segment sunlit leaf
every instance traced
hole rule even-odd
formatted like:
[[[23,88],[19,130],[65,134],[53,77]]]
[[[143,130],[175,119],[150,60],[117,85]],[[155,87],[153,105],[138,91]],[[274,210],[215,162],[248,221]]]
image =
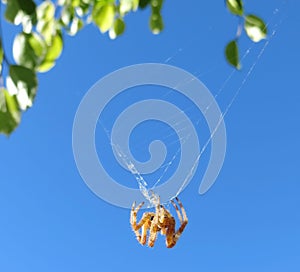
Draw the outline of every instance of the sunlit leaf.
[[[121,14],[125,14],[129,12],[130,10],[131,12],[132,6],[132,0],[120,0],[120,9],[119,9]]]
[[[124,21],[120,18],[116,19],[113,26],[110,30],[109,32],[109,36],[111,39],[115,39],[117,36],[122,35],[125,30],[125,25]]]
[[[35,97],[37,88],[37,79],[35,74],[34,71],[25,67],[17,65],[11,65],[9,69],[9,79],[10,77],[13,84],[13,86],[8,86],[10,85],[9,83],[7,87],[10,92],[10,88],[14,88],[11,93],[15,92],[15,89],[17,89],[17,93],[16,95],[21,109],[26,109],[26,108],[31,106]]]
[[[240,63],[239,56],[239,52],[236,40],[232,40],[234,41],[229,42],[226,47],[225,50],[225,55],[228,62],[236,68],[239,69],[241,68]]]
[[[63,49],[63,39],[62,41],[61,35],[57,34],[57,35],[53,37],[52,44],[49,46],[48,47],[47,52],[45,58],[38,68],[37,71],[40,72],[46,72],[52,68],[55,64],[56,59],[59,57]]]
[[[242,14],[243,16],[243,4],[242,0],[226,0],[226,5],[228,9],[232,14],[241,16]]]
[[[132,10],[135,11],[136,11],[139,6],[139,0],[132,0]]]
[[[85,2],[81,2],[79,7],[77,7],[75,8],[76,12],[79,16],[82,16],[88,13],[90,9],[90,4],[88,0],[85,4]]]
[[[56,62],[53,60],[47,60],[46,58],[46,60],[42,62],[40,66],[38,68],[38,72],[44,73],[42,72],[47,72],[55,66]]]
[[[35,53],[38,58],[41,59],[44,57],[45,53],[45,46],[46,46],[44,42],[41,37],[38,34],[34,33],[30,33],[32,34],[27,34],[28,38],[28,40],[29,44]]]
[[[78,7],[79,6],[81,1],[79,0],[71,0],[71,5],[74,7]]]
[[[83,25],[84,25],[82,20],[77,17],[74,17],[74,18],[71,23],[70,28],[68,32],[71,36],[72,36],[76,35],[79,30],[82,29]]]
[[[0,91],[0,133],[7,135],[11,134],[19,124],[21,115],[16,97],[15,95],[10,95],[9,92],[5,89],[1,88]]]
[[[29,16],[25,15],[26,16],[23,16],[22,20],[23,32],[27,33],[29,34],[32,30],[33,26],[31,18]]]
[[[267,27],[262,19],[254,15],[247,15],[245,18],[245,22],[244,27],[247,34],[250,39],[255,42],[258,42],[267,37]]]
[[[63,48],[63,42],[62,38],[60,34],[58,34],[53,37],[53,38],[51,46],[48,49],[45,59],[51,60],[55,60],[56,59],[61,55]]]
[[[106,32],[113,26],[115,14],[115,8],[113,4],[105,4],[107,5],[100,6],[93,14],[93,20],[95,23],[99,28],[102,33],[104,33]]]
[[[120,6],[119,10],[121,15],[123,15],[131,11],[136,11],[139,5],[139,0],[120,0]]]
[[[60,7],[61,6],[65,5],[67,1],[70,1],[68,0],[58,0],[57,3]]]
[[[69,6],[65,6],[65,8],[64,6],[61,12],[60,23],[66,28],[68,28],[70,24],[74,17],[74,12],[75,14],[74,8]]]
[[[15,37],[13,45],[13,56],[17,64],[26,67],[30,69],[34,69],[42,60],[44,58],[45,52],[45,44],[41,37],[35,33],[30,34],[22,33]]]
[[[46,21],[44,20],[39,20],[37,26],[37,31],[43,36],[45,41],[46,41],[47,45],[49,45],[51,43],[52,37],[55,33],[56,32],[55,25],[55,21],[53,20]]]
[[[49,21],[54,19],[55,12],[55,8],[54,4],[50,1],[44,1],[44,2],[40,4],[37,8],[37,16],[38,20],[40,20]]]

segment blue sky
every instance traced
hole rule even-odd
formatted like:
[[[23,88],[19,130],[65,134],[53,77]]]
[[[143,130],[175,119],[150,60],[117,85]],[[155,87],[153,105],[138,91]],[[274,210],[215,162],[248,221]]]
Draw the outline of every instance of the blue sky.
[[[88,26],[75,37],[66,37],[64,52],[54,69],[39,76],[39,91],[33,108],[24,115],[21,125],[10,138],[0,137],[1,154],[0,159],[1,178],[0,183],[0,271],[44,271],[150,271],[166,268],[175,271],[187,270],[216,271],[300,271],[300,183],[299,167],[300,163],[299,88],[300,36],[299,1],[275,1],[264,3],[245,1],[246,11],[257,13],[269,23],[270,33],[275,32],[262,55],[257,58],[265,43],[253,44],[244,36],[240,42],[242,55],[250,48],[250,53],[245,57],[243,70],[234,74],[216,99],[223,112],[242,82],[252,64],[257,64],[225,118],[227,133],[227,151],[224,165],[215,185],[204,195],[198,195],[198,188],[205,164],[200,164],[197,174],[186,189],[179,196],[187,211],[189,223],[178,243],[173,249],[165,249],[164,238],[160,235],[154,248],[143,247],[136,241],[129,224],[129,210],[116,207],[105,202],[90,191],[81,178],[75,165],[72,149],[72,132],[73,120],[80,101],[91,86],[102,77],[122,67],[138,63],[151,62],[167,62],[198,76],[215,96],[232,71],[225,62],[223,55],[224,46],[235,34],[236,20],[225,9],[223,3],[193,1],[190,5],[182,5],[182,1],[166,2],[163,11],[165,30],[158,36],[152,35],[148,29],[148,11],[126,16],[127,28],[125,35],[114,41],[100,34],[96,28]],[[107,163],[109,171],[122,178],[122,172]],[[127,184],[124,178],[119,183]],[[203,132],[203,138],[207,137],[207,132]]]

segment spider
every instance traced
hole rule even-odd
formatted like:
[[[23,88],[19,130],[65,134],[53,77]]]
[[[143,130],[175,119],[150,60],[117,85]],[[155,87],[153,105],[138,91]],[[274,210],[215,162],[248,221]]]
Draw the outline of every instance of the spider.
[[[157,238],[157,233],[161,232],[162,235],[166,235],[166,244],[167,248],[171,248],[175,246],[180,236],[184,230],[188,222],[188,219],[184,208],[180,200],[176,196],[176,200],[181,208],[181,214],[173,199],[171,202],[175,209],[181,225],[177,231],[175,231],[175,218],[171,214],[164,206],[160,204],[159,199],[154,212],[145,212],[142,217],[139,223],[137,225],[137,214],[140,209],[144,204],[143,202],[136,206],[136,202],[133,203],[130,216],[130,222],[137,239],[140,244],[145,245],[147,238],[147,231],[149,230],[148,246],[153,247],[155,242]],[[140,235],[139,229],[142,228],[142,232]]]

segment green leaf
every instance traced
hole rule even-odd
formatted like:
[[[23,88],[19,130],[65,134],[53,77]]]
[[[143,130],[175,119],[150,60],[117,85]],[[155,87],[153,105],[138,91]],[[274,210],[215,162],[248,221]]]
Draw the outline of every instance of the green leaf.
[[[151,0],[151,2],[152,12],[156,13],[160,12],[161,9],[163,4],[163,0]]]
[[[0,89],[0,133],[7,135],[11,134],[15,129],[18,125],[20,121],[21,114],[19,109],[17,100],[15,95],[10,95],[7,90],[3,89]]]
[[[132,10],[135,11],[136,11],[139,6],[139,0],[132,0]]]
[[[74,7],[78,7],[79,6],[81,1],[79,0],[72,0],[71,3],[72,6]]]
[[[139,8],[144,9],[145,8],[150,4],[151,0],[140,0],[139,3]]]
[[[55,66],[56,62],[53,60],[49,60],[45,59],[38,68],[38,70],[37,71],[42,73],[45,72],[49,71],[50,70]]]
[[[267,34],[267,27],[263,20],[260,18],[254,15],[248,15],[245,17],[245,21],[244,28],[248,36],[252,41],[257,42],[261,41],[262,39],[266,38]]]
[[[37,8],[37,16],[38,20],[40,20],[49,21],[54,19],[55,12],[55,8],[54,4],[50,1],[47,0],[40,4]]]
[[[38,58],[41,59],[44,57],[45,53],[45,47],[46,47],[45,43],[39,35],[35,33],[28,34],[29,38],[28,39],[29,44]]]
[[[122,16],[131,11],[136,11],[138,7],[139,3],[139,0],[122,0],[118,1],[120,2],[120,9],[119,7],[120,13]]]
[[[243,8],[243,4],[242,0],[226,0],[226,5],[228,9],[232,14],[242,16],[244,12]]]
[[[225,50],[225,54],[227,61],[237,69],[241,69],[239,57],[239,52],[236,40],[232,40],[234,41],[229,42],[226,47]]]
[[[82,29],[82,28],[84,25],[83,21],[79,18],[78,17],[74,17],[74,18],[71,23],[70,28],[68,32],[71,36],[73,36],[77,34],[80,29]]]
[[[22,18],[22,22],[23,32],[28,33],[30,33],[32,30],[33,26],[31,18],[29,16],[25,16]]]
[[[161,17],[160,13],[152,13],[151,17],[150,18],[150,28],[153,34],[158,34],[163,30],[164,26],[162,16]]]
[[[46,49],[48,50],[46,54],[45,58],[38,68],[37,71],[40,72],[45,72],[51,69],[55,64],[56,59],[59,57],[63,49],[63,42],[62,38],[60,34],[57,34],[57,35],[53,37],[52,44]]]
[[[56,32],[55,25],[55,21],[53,20],[45,21],[43,20],[39,20],[37,26],[37,31],[43,36],[45,41],[46,41],[47,45],[49,45],[51,43],[52,37],[55,33]]]
[[[75,12],[74,8],[69,6],[64,6],[62,9],[61,13],[61,17],[60,17],[59,21],[63,27],[68,28],[71,21],[73,20]]]
[[[115,8],[113,4],[108,4],[104,5],[99,5],[95,11],[93,11],[93,19],[94,23],[98,26],[101,32],[104,33],[106,32],[113,26],[115,14]]]
[[[76,13],[81,17],[85,15],[89,12],[90,8],[90,3],[81,2],[79,7],[76,7]]]
[[[31,0],[9,0],[8,2],[7,0],[7,5],[5,13],[5,17],[8,21],[17,25],[21,23],[22,19],[25,15],[27,15],[31,17],[34,23],[36,22],[36,4]]]
[[[113,26],[110,30],[109,32],[109,36],[111,39],[115,39],[116,37],[122,35],[125,30],[125,25],[124,21],[120,18],[116,19]]]
[[[51,1],[47,0],[40,4],[37,8],[37,16],[38,20],[36,29],[43,37],[47,44],[48,45],[50,45],[52,40],[52,36],[55,35],[56,30],[55,25],[55,7],[54,5]]]
[[[130,10],[131,12],[132,6],[132,0],[120,0],[120,6],[119,11],[120,9],[120,14],[124,15],[125,14],[129,12]]]
[[[41,38],[40,36],[35,33],[30,34],[22,33],[18,35],[15,38],[13,45],[13,56],[17,64],[26,67],[30,69],[34,69],[43,59],[46,52],[45,53],[46,46],[44,42]]]
[[[37,88],[37,79],[35,74],[34,71],[22,66],[16,65],[11,65],[9,69],[9,75],[8,79],[7,86],[11,93],[16,93],[20,108],[23,110],[31,106],[35,97]]]
[[[48,47],[48,50],[45,59],[51,60],[55,60],[56,59],[60,56],[63,49],[63,43],[62,36],[59,34],[58,34],[53,37],[53,38],[51,46]]]
[[[67,1],[70,1],[68,0],[58,0],[57,2],[58,6],[64,6],[65,5]]]

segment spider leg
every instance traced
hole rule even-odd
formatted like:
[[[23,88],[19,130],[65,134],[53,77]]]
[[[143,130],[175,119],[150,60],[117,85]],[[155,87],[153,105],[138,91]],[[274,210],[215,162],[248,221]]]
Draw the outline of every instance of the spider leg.
[[[185,228],[188,222],[188,219],[184,208],[183,205],[180,200],[176,196],[176,201],[177,201],[179,206],[181,210],[182,216],[181,215],[179,210],[177,206],[174,201],[171,201],[171,202],[175,209],[181,224],[178,230],[175,233],[175,219],[173,218],[169,223],[169,225],[167,233],[167,238],[166,243],[168,248],[174,247]]]
[[[135,208],[136,203],[134,202],[132,206],[130,220],[131,225],[137,239],[140,244],[144,245],[146,244],[147,234],[147,230],[150,228],[151,224],[151,220],[154,216],[155,214],[151,212],[144,213],[139,223],[137,223],[137,214],[140,209],[143,205],[144,204],[143,202],[141,203],[136,207]],[[141,235],[139,229],[142,228],[142,233]]]
[[[166,235],[166,246],[169,248],[174,247],[185,228],[188,222],[186,212],[180,200],[176,197],[177,204],[175,201],[171,200],[173,206],[180,222],[180,226],[176,232],[175,226],[176,222],[174,218],[168,210],[164,206],[160,204],[160,199],[158,196],[155,211],[156,212],[145,212],[140,220],[137,224],[137,213],[145,203],[143,202],[136,206],[136,202],[133,203],[130,215],[130,223],[138,241],[140,244],[145,245],[147,241],[147,235],[148,229],[150,233],[148,241],[148,246],[153,247],[157,238],[157,234],[161,231],[163,235]]]
[[[156,211],[152,218],[151,219],[150,234],[148,242],[148,246],[150,247],[153,247],[155,242],[157,238],[157,233],[161,230],[158,224],[159,218],[159,213],[160,199],[158,199],[158,202],[156,206]]]
[[[132,225],[132,228],[135,234],[138,241],[139,242],[143,245],[145,245],[146,244],[147,232],[151,225],[151,219],[154,215],[154,213],[145,213],[142,218],[138,224]],[[139,229],[142,228],[142,234],[140,234]]]
[[[169,219],[168,226],[166,234],[166,244],[167,248],[171,248],[174,247],[178,239],[178,237],[176,240],[175,227],[175,220],[173,217]]]
[[[139,226],[140,224],[137,225],[137,214],[139,210],[144,204],[144,202],[140,203],[136,208],[136,202],[133,202],[133,203],[130,216],[130,223],[137,239],[141,244],[141,236],[139,230],[141,226]]]
[[[185,209],[184,209],[183,205],[179,199],[178,198],[177,196],[176,199],[181,209],[181,210],[183,217],[183,224],[185,221],[187,225],[188,220]]]
[[[138,240],[142,245],[145,245],[146,244],[147,236],[147,232],[150,228],[151,224],[151,218],[154,216],[150,214],[152,213],[150,213],[146,215],[147,217],[145,222],[142,226],[142,235],[140,241]]]
[[[135,227],[136,223],[137,214],[140,209],[144,204],[144,202],[140,203],[136,208],[136,202],[133,202],[133,203],[130,216],[130,222],[132,226],[134,225]]]
[[[177,206],[173,200],[171,200],[171,202],[176,211],[176,212],[181,224],[182,224],[183,220],[182,222],[182,217],[180,212]]]
[[[183,218],[182,222],[181,220],[181,225],[177,231],[176,232],[174,238],[175,241],[177,242],[177,241],[184,230],[188,222],[188,220],[185,209],[184,209],[183,205],[180,200],[179,200],[177,196],[176,199],[180,207]]]

